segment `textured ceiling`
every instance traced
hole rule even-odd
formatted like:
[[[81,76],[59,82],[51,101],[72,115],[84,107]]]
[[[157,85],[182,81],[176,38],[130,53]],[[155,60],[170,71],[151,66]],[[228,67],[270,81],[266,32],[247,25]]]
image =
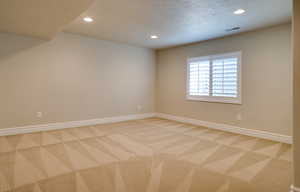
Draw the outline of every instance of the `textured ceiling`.
[[[162,48],[200,41],[232,34],[287,22],[290,21],[292,10],[292,0],[96,0],[93,5],[70,25],[66,27],[65,31],[75,33],[91,36],[101,39],[112,40],[152,48]],[[233,14],[233,11],[239,8],[246,9],[246,14],[238,16]],[[81,19],[85,16],[91,16],[96,20],[92,23],[84,23]],[[227,32],[224,30],[237,26],[242,28],[237,32]],[[148,38],[153,34],[157,35],[161,38],[154,40]]]
[[[76,18],[89,7],[94,0],[0,0],[0,32],[10,32],[23,35],[28,35],[42,38],[46,39],[50,39],[66,25],[72,21]]]

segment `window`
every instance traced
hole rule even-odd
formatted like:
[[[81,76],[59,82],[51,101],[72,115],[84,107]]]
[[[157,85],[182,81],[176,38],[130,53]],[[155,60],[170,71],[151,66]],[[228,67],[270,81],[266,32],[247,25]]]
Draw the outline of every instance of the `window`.
[[[203,57],[193,58],[188,59],[187,70],[187,99],[192,100],[206,101],[211,102],[215,102],[232,103],[241,104],[241,52],[235,52],[237,53],[232,53],[220,55],[215,55]]]

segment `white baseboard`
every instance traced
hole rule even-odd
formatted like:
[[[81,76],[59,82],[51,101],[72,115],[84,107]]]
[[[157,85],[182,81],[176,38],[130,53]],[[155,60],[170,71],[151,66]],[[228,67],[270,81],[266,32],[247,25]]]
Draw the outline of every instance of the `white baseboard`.
[[[195,125],[202,126],[214,129],[230,132],[249,136],[256,137],[264,139],[276,141],[284,143],[292,144],[292,137],[290,136],[277,134],[268,132],[251,129],[248,129],[235,126],[231,125],[217,123],[204,121],[200,120],[183,117],[177,116],[161,113],[156,113],[156,117],[172,120]]]
[[[291,187],[291,191],[289,192],[300,192],[300,188],[294,187],[293,184]]]
[[[96,119],[78,121],[74,121],[66,122],[45,124],[37,125],[33,125],[20,127],[0,129],[0,136],[12,135],[28,133],[43,131],[54,130],[68,128],[72,128],[77,127],[94,125],[99,124],[112,123],[133,120],[148,118],[156,116],[157,117],[191,124],[195,125],[208,127],[214,129],[245,135],[266,139],[271,140],[277,141],[290,144],[292,143],[292,137],[290,136],[283,135],[266,132],[257,130],[247,129],[235,126],[204,121],[183,117],[177,116],[161,113],[146,113],[144,114],[136,114],[123,116],[111,117]]]
[[[141,119],[153,117],[155,116],[155,113],[145,113],[143,114],[135,114],[123,116],[111,117],[96,119],[77,121],[64,122],[58,123],[54,123],[37,125],[33,125],[20,127],[10,128],[0,129],[0,136],[12,135],[28,133],[43,131],[54,130],[67,128],[71,128],[85,126],[95,125],[100,124],[111,123],[120,122],[124,121]]]

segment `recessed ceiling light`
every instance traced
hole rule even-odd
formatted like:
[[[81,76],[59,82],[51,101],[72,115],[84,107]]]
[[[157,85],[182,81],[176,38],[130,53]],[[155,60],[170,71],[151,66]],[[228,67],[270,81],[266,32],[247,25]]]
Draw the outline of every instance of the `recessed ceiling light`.
[[[244,9],[236,9],[238,10],[234,11],[234,14],[238,15],[243,14],[246,12]]]
[[[94,21],[93,20],[91,17],[84,17],[83,19],[84,21],[89,23]]]
[[[151,35],[151,37],[150,35],[151,39],[158,39],[158,36],[156,35]]]

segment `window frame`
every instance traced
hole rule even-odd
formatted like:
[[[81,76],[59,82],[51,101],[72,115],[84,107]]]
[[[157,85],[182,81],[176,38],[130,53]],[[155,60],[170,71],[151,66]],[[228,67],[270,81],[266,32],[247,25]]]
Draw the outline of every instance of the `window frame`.
[[[187,59],[187,63],[186,67],[187,71],[186,76],[186,100],[196,101],[207,102],[226,103],[233,104],[242,104],[242,51],[236,51],[238,52],[234,52],[222,54],[213,55],[197,57],[192,57]],[[210,70],[211,72],[212,66],[212,60],[219,59],[224,59],[229,58],[231,57],[235,57],[238,59],[237,68],[237,97],[231,97],[211,96],[213,95],[207,96],[193,96],[189,94],[190,86],[190,63],[195,61],[208,60],[209,60],[210,64]],[[212,78],[212,74],[210,73],[210,79]],[[210,84],[210,91],[212,86]],[[208,94],[211,94],[211,90],[210,93]]]

